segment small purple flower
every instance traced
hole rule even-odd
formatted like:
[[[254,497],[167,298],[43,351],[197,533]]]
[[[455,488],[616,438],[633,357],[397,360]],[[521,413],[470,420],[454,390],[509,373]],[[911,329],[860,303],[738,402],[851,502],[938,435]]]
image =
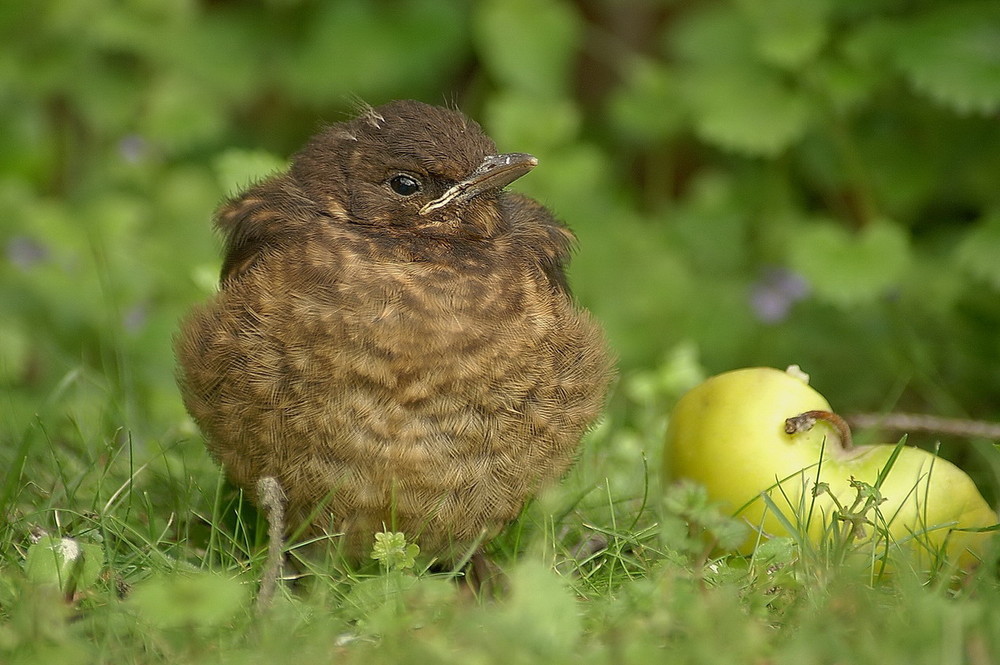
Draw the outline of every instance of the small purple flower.
[[[145,138],[136,134],[130,134],[121,138],[118,143],[118,151],[121,157],[129,164],[137,164],[146,159],[149,153],[149,145]]]
[[[771,324],[783,321],[787,316],[792,305],[806,297],[810,291],[809,285],[803,276],[786,268],[780,267],[769,267],[764,270],[762,276],[752,285],[750,295],[750,304],[758,319],[763,322]]]
[[[49,258],[49,252],[48,247],[36,239],[23,235],[11,237],[5,246],[5,254],[8,261],[19,268],[26,270],[39,263],[43,262]]]
[[[149,302],[141,302],[134,305],[124,312],[122,319],[123,328],[131,333],[137,333],[145,326],[149,318]]]

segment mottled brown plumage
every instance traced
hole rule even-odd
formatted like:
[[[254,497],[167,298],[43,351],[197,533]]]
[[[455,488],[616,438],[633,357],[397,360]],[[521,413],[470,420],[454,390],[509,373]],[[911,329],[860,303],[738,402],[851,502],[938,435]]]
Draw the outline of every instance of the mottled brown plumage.
[[[514,520],[527,499],[568,470],[580,439],[602,408],[613,366],[598,326],[570,300],[563,271],[573,237],[542,205],[501,188],[533,167],[535,159],[523,154],[500,155],[478,125],[454,111],[405,100],[366,110],[357,119],[328,127],[295,156],[290,171],[258,184],[223,206],[216,219],[226,241],[220,292],[186,318],[178,338],[179,380],[186,406],[231,480],[252,494],[260,477],[275,476],[287,496],[289,522],[295,524],[311,518],[311,532],[344,533],[344,551],[356,557],[369,551],[375,531],[402,530],[428,553],[450,558]]]

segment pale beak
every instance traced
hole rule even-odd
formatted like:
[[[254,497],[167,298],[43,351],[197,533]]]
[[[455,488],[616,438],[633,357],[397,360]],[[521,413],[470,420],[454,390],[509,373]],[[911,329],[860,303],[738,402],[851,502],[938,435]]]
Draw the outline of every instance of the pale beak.
[[[424,215],[451,204],[466,201],[485,191],[501,189],[527,173],[537,165],[538,161],[534,156],[524,153],[509,153],[487,156],[480,165],[464,179],[451,187],[438,198],[425,204],[419,211],[419,215]]]

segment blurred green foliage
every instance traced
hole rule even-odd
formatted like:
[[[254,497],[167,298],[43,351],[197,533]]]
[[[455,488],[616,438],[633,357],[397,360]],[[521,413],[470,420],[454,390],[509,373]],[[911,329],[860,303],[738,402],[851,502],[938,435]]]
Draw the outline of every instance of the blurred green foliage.
[[[944,3],[925,0],[635,0],[619,3],[596,0],[334,0],[50,0],[4,3],[0,11],[0,301],[1,467],[21,464],[26,437],[56,447],[67,437],[91,443],[69,464],[92,465],[128,432],[139,443],[191,433],[173,384],[171,337],[183,312],[211,290],[219,262],[210,214],[225,196],[278,168],[321,123],[346,118],[358,98],[374,104],[402,96],[458,106],[482,122],[503,150],[533,151],[542,165],[516,186],[554,209],[581,237],[571,276],[577,295],[604,323],[627,373],[654,367],[678,348],[695,348],[701,364],[711,372],[747,365],[800,363],[839,410],[901,408],[988,419],[1000,418],[1000,5],[991,0]]]
[[[996,553],[964,590],[903,579],[892,594],[799,565],[790,542],[770,540],[749,561],[693,566],[709,542],[729,540],[733,523],[683,486],[658,518],[653,478],[668,402],[707,374],[748,365],[801,365],[838,411],[899,409],[1000,421],[1000,4],[993,0],[71,0],[7,0],[0,3],[0,658],[13,662],[188,662],[329,659],[406,662],[651,662],[668,652],[690,662],[833,662],[849,651],[857,662],[989,661],[997,637]],[[263,533],[226,489],[184,412],[174,382],[171,342],[179,317],[214,290],[220,262],[210,216],[221,200],[278,169],[320,125],[348,117],[360,99],[373,104],[404,97],[460,107],[483,124],[502,150],[534,152],[541,165],[515,186],[553,208],[580,236],[571,276],[576,296],[602,320],[621,359],[623,377],[608,420],[596,429],[562,490],[531,505],[493,548],[550,547],[570,575],[527,560],[512,566],[507,604],[456,602],[457,586],[435,576],[413,574],[403,538],[383,542],[385,575],[349,581],[322,567],[260,623],[251,623],[246,581],[257,578]],[[1000,477],[995,451],[980,441],[977,475]]]

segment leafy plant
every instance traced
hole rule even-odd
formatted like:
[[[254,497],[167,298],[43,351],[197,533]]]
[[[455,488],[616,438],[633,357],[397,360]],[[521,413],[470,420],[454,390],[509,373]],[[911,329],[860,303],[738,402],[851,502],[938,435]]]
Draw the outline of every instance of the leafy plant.
[[[1000,11],[995,2],[738,0],[599,2],[595,0],[462,0],[198,2],[51,0],[40,4],[7,2],[0,11],[0,514],[0,661],[13,663],[257,661],[458,662],[651,662],[669,652],[689,662],[820,662],[842,659],[847,644],[854,662],[988,661],[997,647],[995,561],[986,561],[964,591],[897,580],[889,591],[847,581],[833,568],[803,576],[802,552],[785,541],[749,560],[705,558],[703,536],[720,539],[727,522],[691,495],[664,513],[648,497],[668,404],[701,376],[740,366],[803,364],[846,413],[896,408],[990,421],[1000,419],[999,189]],[[602,322],[621,359],[623,379],[604,424],[589,437],[577,468],[560,489],[541,499],[491,548],[513,571],[510,604],[464,611],[449,581],[408,567],[408,548],[387,535],[384,575],[368,578],[307,557],[263,622],[251,617],[247,576],[259,568],[264,538],[203,449],[175,391],[171,341],[179,316],[214,289],[220,263],[210,215],[224,197],[279,168],[320,125],[350,115],[358,97],[374,104],[399,96],[458,106],[483,123],[501,149],[533,152],[541,164],[516,186],[551,207],[580,237],[571,272],[574,293]],[[87,547],[82,567],[38,563],[46,548],[29,544],[39,530]],[[992,456],[954,454],[993,500],[1000,478]],[[55,571],[60,586],[29,581]]]

